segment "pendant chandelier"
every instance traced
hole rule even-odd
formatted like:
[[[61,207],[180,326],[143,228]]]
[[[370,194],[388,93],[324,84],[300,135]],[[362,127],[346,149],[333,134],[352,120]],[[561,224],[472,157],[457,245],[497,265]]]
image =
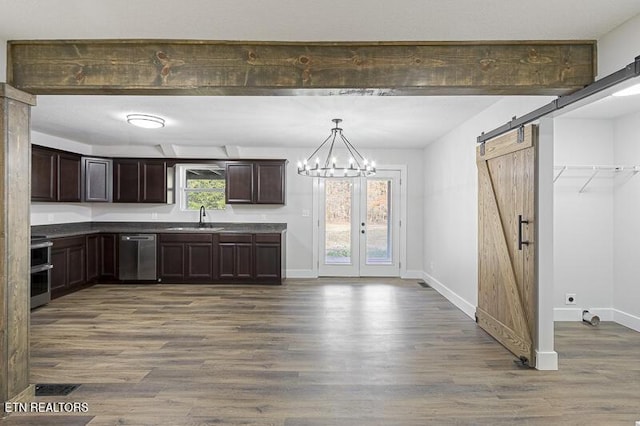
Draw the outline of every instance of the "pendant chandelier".
[[[331,133],[313,153],[302,162],[298,162],[297,167],[298,174],[309,177],[332,178],[350,178],[362,176],[366,177],[374,175],[376,171],[375,162],[366,159],[359,152],[349,141],[343,134],[343,129],[338,126],[342,119],[336,118],[331,120],[335,123],[335,127],[331,129]],[[349,156],[348,163],[344,162],[339,162],[337,150],[341,147],[341,142],[346,150],[345,154]]]

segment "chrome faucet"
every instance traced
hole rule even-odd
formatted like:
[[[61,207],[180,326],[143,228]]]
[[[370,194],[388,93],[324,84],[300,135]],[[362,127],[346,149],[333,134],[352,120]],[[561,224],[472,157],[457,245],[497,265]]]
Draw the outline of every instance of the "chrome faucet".
[[[202,205],[200,206],[199,219],[199,227],[204,227],[205,225],[203,218],[206,217],[206,213],[204,205]]]

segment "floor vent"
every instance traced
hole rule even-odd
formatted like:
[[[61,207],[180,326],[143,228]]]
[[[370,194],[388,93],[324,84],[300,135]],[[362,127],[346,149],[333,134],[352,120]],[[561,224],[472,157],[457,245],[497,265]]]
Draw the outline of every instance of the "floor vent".
[[[63,396],[68,395],[75,390],[81,385],[77,384],[37,384],[35,387],[35,396]]]
[[[426,288],[431,288],[431,287],[426,281],[422,280],[418,280],[418,284],[423,287]]]

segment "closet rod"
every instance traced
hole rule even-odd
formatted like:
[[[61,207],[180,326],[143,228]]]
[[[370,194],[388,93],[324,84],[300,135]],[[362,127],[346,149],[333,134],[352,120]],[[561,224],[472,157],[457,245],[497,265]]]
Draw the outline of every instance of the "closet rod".
[[[583,193],[586,188],[600,171],[612,171],[617,172],[628,171],[632,171],[634,175],[640,172],[640,165],[558,165],[554,166],[554,170],[560,170],[558,174],[554,177],[553,182],[555,183],[566,170],[592,170],[593,172],[579,191],[579,193]]]
[[[626,171],[631,170],[635,172],[640,171],[640,165],[555,165],[553,169],[560,170],[591,170],[596,169],[604,171]]]

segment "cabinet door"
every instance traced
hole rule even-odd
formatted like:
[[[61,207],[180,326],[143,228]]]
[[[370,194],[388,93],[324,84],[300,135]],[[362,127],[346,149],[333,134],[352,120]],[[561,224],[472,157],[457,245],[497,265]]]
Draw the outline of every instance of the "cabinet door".
[[[235,276],[238,278],[247,279],[253,278],[253,244],[249,243],[237,243],[236,246],[236,264],[235,268],[236,272]]]
[[[67,266],[68,262],[67,257],[67,248],[57,249],[52,248],[51,253],[51,261],[53,268],[51,271],[51,289],[53,293],[64,289],[67,285],[68,280],[67,271]]]
[[[86,283],[86,271],[85,267],[86,257],[84,243],[82,245],[78,245],[68,248],[67,262],[68,283],[68,287],[75,287]]]
[[[112,160],[97,158],[83,158],[83,201],[92,202],[110,202],[112,198]]]
[[[185,243],[186,255],[186,262],[185,279],[188,281],[209,281],[213,279],[212,268],[212,243]]]
[[[31,201],[56,201],[57,197],[57,165],[57,154],[52,151],[42,149],[34,146],[32,147],[31,164]]]
[[[97,235],[86,235],[86,281],[91,282],[95,280],[99,277],[100,273],[101,254],[100,247],[100,236],[96,234]]]
[[[280,244],[268,243],[255,243],[255,275],[256,279],[279,281],[281,272],[281,248]]]
[[[141,202],[148,203],[167,203],[167,163],[164,161],[154,161],[148,160],[146,161],[141,161],[141,187],[140,191],[141,195]]]
[[[78,155],[64,153],[60,153],[58,156],[58,196],[56,200],[66,202],[81,202],[81,157]]]
[[[285,204],[285,163],[261,162],[256,162],[255,167],[256,185],[255,183],[256,193],[256,203],[261,204]]]
[[[115,160],[113,167],[114,167],[113,188],[114,192],[113,197],[113,202],[131,202],[135,203],[140,201],[140,162],[136,160]]]
[[[118,277],[117,262],[117,234],[102,234],[100,237],[100,250],[101,254],[100,271],[100,275],[104,278],[114,279]]]
[[[254,202],[254,170],[253,163],[249,162],[226,162],[226,179],[225,200],[227,204],[250,204]]]
[[[236,260],[235,249],[236,243],[219,243],[219,277],[222,279],[231,279],[235,278],[235,266]]]
[[[185,246],[183,243],[163,243],[160,244],[159,254],[160,279],[173,282],[183,280],[185,275],[184,270],[185,256],[184,258]]]

